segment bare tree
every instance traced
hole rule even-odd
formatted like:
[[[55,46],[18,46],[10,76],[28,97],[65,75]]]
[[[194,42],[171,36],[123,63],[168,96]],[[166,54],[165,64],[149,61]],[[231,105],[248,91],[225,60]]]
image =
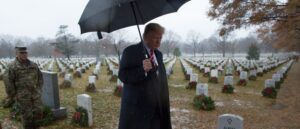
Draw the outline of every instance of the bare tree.
[[[235,40],[236,41],[229,42],[228,45],[229,51],[231,52],[231,56],[234,57],[234,53],[235,55],[237,41]]]
[[[208,42],[208,39],[206,39],[202,40],[202,41],[198,43],[198,49],[199,53],[202,53],[203,58],[204,56],[204,55],[208,50],[207,51],[208,47],[208,44],[207,46]]]
[[[28,45],[29,51],[30,49],[30,54],[31,56],[42,57],[46,57],[52,54],[50,53],[53,51],[53,47],[50,46],[51,41],[44,38],[45,37],[40,37],[35,40],[35,41]]]
[[[189,36],[187,40],[187,41],[190,45],[191,50],[192,49],[194,57],[195,57],[198,49],[198,45],[200,42],[200,36],[202,36],[198,33],[194,31],[190,31],[188,34]]]
[[[107,34],[103,36],[106,41],[105,40],[106,46],[112,46],[114,53],[117,54],[119,62],[120,62],[121,56],[121,54],[124,48],[128,46],[130,44],[125,40],[127,37],[126,33],[127,32],[123,31],[120,30],[112,34]]]
[[[92,52],[91,54],[95,55],[95,56],[98,62],[99,58],[99,57],[102,51],[103,51],[102,47],[103,49],[103,39],[101,39],[99,40],[96,33],[94,33],[89,36],[88,37],[85,41],[86,42],[90,42],[88,43],[89,45],[90,51]]]
[[[167,56],[170,56],[168,55],[174,51],[174,50],[178,45],[179,39],[180,41],[180,36],[174,32],[169,30],[167,31],[166,31],[163,37],[162,42],[160,49],[162,50],[162,52],[167,54]]]
[[[10,58],[14,57],[15,53],[14,52],[14,47],[13,43],[10,42],[3,39],[0,39],[0,57],[10,57]]]

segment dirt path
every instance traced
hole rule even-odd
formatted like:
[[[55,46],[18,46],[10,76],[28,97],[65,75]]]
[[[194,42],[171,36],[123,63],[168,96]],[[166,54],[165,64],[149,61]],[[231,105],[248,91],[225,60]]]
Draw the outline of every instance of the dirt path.
[[[280,125],[286,125],[285,127],[287,127],[287,126],[286,121],[287,122],[289,123],[288,128],[295,129],[299,129],[300,127],[300,76],[300,61],[298,61],[293,64],[287,75],[287,77],[282,85],[282,86],[278,93],[276,101],[276,105],[273,106],[273,110],[270,113],[274,114],[275,117],[274,122],[276,124],[280,127],[282,126]]]

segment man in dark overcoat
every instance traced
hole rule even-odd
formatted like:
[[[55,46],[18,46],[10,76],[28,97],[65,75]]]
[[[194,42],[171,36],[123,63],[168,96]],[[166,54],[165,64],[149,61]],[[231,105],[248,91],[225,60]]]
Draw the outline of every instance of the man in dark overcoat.
[[[121,103],[121,107],[119,125],[119,129],[171,129],[170,110],[169,95],[167,78],[165,68],[163,61],[163,55],[158,49],[160,46],[162,37],[164,33],[164,28],[160,25],[156,23],[149,23],[145,28],[143,35],[143,41],[137,44],[132,45],[126,48],[123,52],[122,57],[120,62],[119,75],[120,80],[124,83],[122,98]]]

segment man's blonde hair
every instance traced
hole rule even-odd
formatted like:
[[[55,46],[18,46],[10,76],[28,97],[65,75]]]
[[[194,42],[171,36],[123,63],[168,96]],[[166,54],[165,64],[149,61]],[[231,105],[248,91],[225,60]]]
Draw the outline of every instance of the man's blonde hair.
[[[150,23],[148,24],[147,24],[145,28],[143,36],[144,35],[145,36],[146,35],[150,32],[160,32],[164,33],[165,30],[166,29],[159,24],[155,23]]]

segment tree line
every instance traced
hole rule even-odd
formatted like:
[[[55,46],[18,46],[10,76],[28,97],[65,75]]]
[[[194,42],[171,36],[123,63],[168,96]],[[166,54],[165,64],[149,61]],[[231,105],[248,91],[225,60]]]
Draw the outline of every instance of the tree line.
[[[70,58],[71,56],[80,57],[97,57],[100,55],[106,55],[104,56],[115,55],[120,56],[123,50],[128,46],[137,42],[127,41],[127,37],[126,32],[120,31],[113,35],[107,33],[103,34],[103,39],[99,40],[96,34],[91,34],[85,38],[76,37],[68,31],[68,25],[60,25],[55,38],[51,39],[48,39],[44,37],[40,37],[35,39],[32,39],[24,37],[16,37],[9,35],[0,35],[0,57],[8,57],[13,58],[15,54],[14,47],[20,45],[24,45],[28,47],[30,56],[37,57],[61,57]],[[271,43],[264,43],[259,40],[256,36],[252,35],[248,37],[236,39],[225,39],[215,34],[208,38],[203,39],[200,33],[192,31],[188,34],[185,40],[181,36],[174,32],[166,29],[162,42],[160,49],[166,56],[175,55],[173,54],[179,55],[182,53],[190,54],[195,56],[200,54],[200,55],[204,56],[205,54],[218,53],[229,56],[234,56],[235,53],[246,53],[251,45],[256,45],[261,52],[269,52],[267,53],[277,52],[278,50],[273,48]],[[233,35],[230,37],[234,37]]]

